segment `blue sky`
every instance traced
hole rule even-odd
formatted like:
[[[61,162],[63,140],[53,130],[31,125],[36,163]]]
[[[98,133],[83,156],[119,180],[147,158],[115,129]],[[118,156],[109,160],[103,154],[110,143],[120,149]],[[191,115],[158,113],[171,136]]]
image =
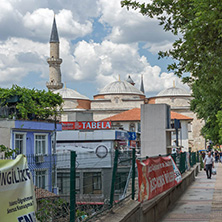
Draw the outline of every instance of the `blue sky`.
[[[49,79],[49,69],[46,60],[49,56],[49,41],[54,13],[56,13],[56,19],[60,40],[60,57],[64,60],[61,65],[62,79],[68,88],[75,89],[80,93],[92,99],[95,94],[107,84],[119,79],[126,80],[129,74],[136,84],[139,89],[141,76],[143,74],[146,94],[148,96],[156,95],[159,91],[172,86],[174,79],[178,87],[185,87],[177,77],[167,71],[167,64],[172,61],[169,59],[158,60],[158,51],[163,50],[170,49],[175,37],[171,33],[167,33],[163,31],[161,26],[158,25],[158,21],[147,18],[132,10],[128,11],[120,6],[120,0],[80,0],[82,1],[75,0],[71,1],[65,0],[43,0],[39,1],[33,0],[2,0],[0,7],[0,70],[1,74],[0,87],[9,87],[13,84],[30,88],[47,89],[45,84]]]

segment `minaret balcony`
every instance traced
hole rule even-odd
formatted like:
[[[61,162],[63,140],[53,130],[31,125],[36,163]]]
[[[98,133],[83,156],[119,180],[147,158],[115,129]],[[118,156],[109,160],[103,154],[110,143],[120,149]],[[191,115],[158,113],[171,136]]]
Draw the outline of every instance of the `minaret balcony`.
[[[62,59],[58,58],[48,58],[47,61],[49,64],[61,64],[62,63]]]
[[[46,82],[46,85],[49,90],[55,90],[63,88],[63,83],[58,83],[50,82]]]

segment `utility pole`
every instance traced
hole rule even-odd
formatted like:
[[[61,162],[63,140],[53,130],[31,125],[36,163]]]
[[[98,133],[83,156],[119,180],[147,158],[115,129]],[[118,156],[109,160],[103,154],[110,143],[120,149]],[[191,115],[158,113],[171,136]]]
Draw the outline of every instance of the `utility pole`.
[[[56,141],[57,125],[56,112],[55,110],[54,123],[54,133],[53,144],[53,148],[52,146],[53,150],[52,149],[53,153],[53,166],[52,179],[52,183],[53,193],[56,193],[54,192],[57,184],[56,173]]]

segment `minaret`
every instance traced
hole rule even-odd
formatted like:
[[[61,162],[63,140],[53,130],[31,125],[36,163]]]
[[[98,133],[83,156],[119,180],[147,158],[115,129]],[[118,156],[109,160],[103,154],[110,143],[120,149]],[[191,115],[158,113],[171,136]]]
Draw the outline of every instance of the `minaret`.
[[[143,81],[143,75],[141,75],[141,82],[140,91],[144,93],[145,94],[144,86]]]
[[[47,61],[49,65],[49,82],[46,83],[47,88],[50,90],[55,90],[60,89],[63,87],[63,83],[61,81],[61,77],[60,64],[62,63],[62,59],[60,58],[59,57],[59,40],[57,28],[56,24],[55,15],[54,18],[51,34],[50,41],[50,58],[47,59]]]

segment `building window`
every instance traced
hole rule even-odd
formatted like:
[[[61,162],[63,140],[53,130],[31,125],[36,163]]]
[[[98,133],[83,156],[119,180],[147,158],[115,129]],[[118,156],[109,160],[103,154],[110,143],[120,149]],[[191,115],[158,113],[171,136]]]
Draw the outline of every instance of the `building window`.
[[[59,194],[64,195],[68,195],[69,197],[70,193],[70,173],[64,172],[59,172],[57,175],[57,182],[59,190]],[[75,177],[76,185],[76,193],[80,193],[80,173],[76,173],[76,179]]]
[[[114,99],[115,103],[119,103],[120,99],[119,97],[114,97]]]
[[[130,123],[129,131],[131,132],[135,132],[136,128],[135,130],[135,123]]]
[[[137,129],[139,129],[136,131],[141,132],[141,125],[140,121],[137,125]]]
[[[192,132],[192,123],[189,122],[188,125],[188,132]]]
[[[43,155],[47,154],[47,134],[35,134],[35,154],[38,155]]]
[[[26,141],[25,140],[26,134],[24,133],[15,133],[14,136],[14,148],[19,150],[16,152],[19,154],[26,154],[25,143]]]
[[[123,193],[124,189],[126,185],[128,174],[127,172],[120,172],[122,173],[117,173],[116,176],[115,191],[115,192],[120,194]]]
[[[175,99],[174,97],[171,97],[171,102],[174,103]]]
[[[47,171],[45,170],[38,170],[36,171],[35,172],[35,184],[38,188],[47,189],[47,178],[46,180]]]
[[[83,173],[83,193],[86,194],[101,194],[102,192],[102,185],[101,176],[101,172],[94,172],[90,173],[86,172],[88,173]]]

